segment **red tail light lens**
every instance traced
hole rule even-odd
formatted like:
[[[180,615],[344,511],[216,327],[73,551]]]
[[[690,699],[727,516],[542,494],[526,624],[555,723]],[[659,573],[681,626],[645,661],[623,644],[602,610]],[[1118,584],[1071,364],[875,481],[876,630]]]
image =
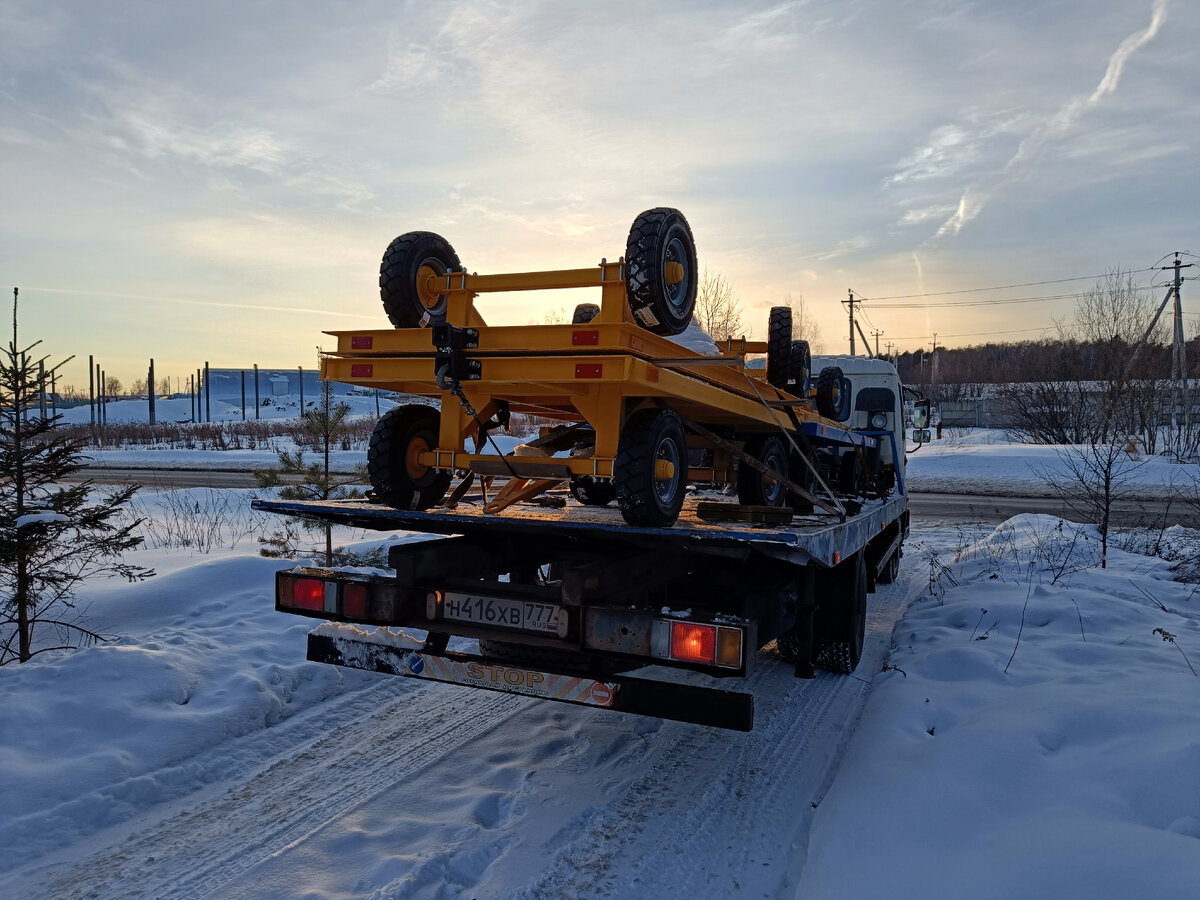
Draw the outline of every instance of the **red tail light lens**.
[[[294,608],[316,611],[324,611],[325,601],[325,584],[323,580],[307,578],[294,578],[293,583],[292,596]]]
[[[367,585],[360,583],[342,583],[342,613],[345,617],[361,619],[367,618],[368,599],[368,590]]]
[[[716,656],[716,626],[675,621],[671,625],[671,657],[680,660],[701,663],[714,663]]]

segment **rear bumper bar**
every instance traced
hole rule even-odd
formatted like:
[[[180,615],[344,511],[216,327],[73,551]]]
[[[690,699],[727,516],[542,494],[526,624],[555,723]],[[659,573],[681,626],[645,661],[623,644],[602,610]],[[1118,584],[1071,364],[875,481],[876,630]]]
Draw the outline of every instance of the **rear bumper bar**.
[[[366,640],[358,629],[347,629],[344,635],[336,625],[324,625],[308,634],[308,660],[340,666],[473,687],[739,731],[749,732],[753,725],[753,696],[745,693],[617,675],[596,678],[584,673],[535,669],[507,664],[478,655],[449,651],[437,652],[417,642],[412,646]]]

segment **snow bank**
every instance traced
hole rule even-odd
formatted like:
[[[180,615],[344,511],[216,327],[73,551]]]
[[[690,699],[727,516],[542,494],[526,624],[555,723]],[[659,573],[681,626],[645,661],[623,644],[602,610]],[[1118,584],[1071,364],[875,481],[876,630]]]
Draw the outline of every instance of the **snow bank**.
[[[1200,684],[1183,655],[1200,664],[1200,623],[1192,586],[1171,582],[1165,562],[1111,550],[1108,570],[1094,569],[1096,532],[1048,517],[1022,516],[1006,522],[948,560],[932,550],[911,563],[942,573],[933,592],[918,590],[911,609],[895,630],[891,669],[880,676],[833,787],[818,808],[799,897],[922,897],[1193,898],[1200,882]]]

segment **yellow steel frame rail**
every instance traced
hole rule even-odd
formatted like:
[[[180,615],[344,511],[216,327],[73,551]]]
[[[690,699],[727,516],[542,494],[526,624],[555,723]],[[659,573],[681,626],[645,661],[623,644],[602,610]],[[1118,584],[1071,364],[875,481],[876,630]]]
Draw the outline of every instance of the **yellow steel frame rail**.
[[[769,400],[787,402],[801,420],[820,420],[809,403],[769,385],[758,371],[745,369],[746,355],[767,352],[766,342],[727,340],[718,357],[708,357],[635,325],[626,299],[623,264],[603,262],[595,268],[493,275],[423,271],[418,286],[423,300],[447,296],[447,323],[478,330],[478,347],[463,352],[481,363],[480,379],[461,382],[461,389],[483,422],[495,412],[497,400],[509,402],[511,411],[571,422],[586,421],[596,430],[595,453],[589,457],[509,457],[507,466],[492,455],[467,452],[466,443],[479,430],[453,393],[438,386],[433,368],[434,351],[429,330],[417,328],[326,332],[337,338],[337,350],[321,358],[322,379],[442,400],[438,447],[419,454],[420,464],[440,469],[563,479],[575,475],[612,478],[622,423],[633,410],[648,405],[665,406],[708,426],[731,426],[742,432],[777,430],[778,425],[755,391]],[[589,323],[573,325],[487,326],[473,302],[480,293],[601,287],[600,313]],[[693,479],[727,481],[733,478],[731,461],[718,457],[712,467],[689,470]],[[689,437],[689,445],[706,446],[703,439]]]

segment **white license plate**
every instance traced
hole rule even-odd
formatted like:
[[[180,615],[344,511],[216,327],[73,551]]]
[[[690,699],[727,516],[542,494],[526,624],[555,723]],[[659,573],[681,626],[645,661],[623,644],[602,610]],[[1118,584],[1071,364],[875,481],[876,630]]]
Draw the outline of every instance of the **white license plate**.
[[[561,608],[555,604],[478,596],[466,594],[447,592],[444,597],[442,612],[444,619],[512,629],[558,634]]]

